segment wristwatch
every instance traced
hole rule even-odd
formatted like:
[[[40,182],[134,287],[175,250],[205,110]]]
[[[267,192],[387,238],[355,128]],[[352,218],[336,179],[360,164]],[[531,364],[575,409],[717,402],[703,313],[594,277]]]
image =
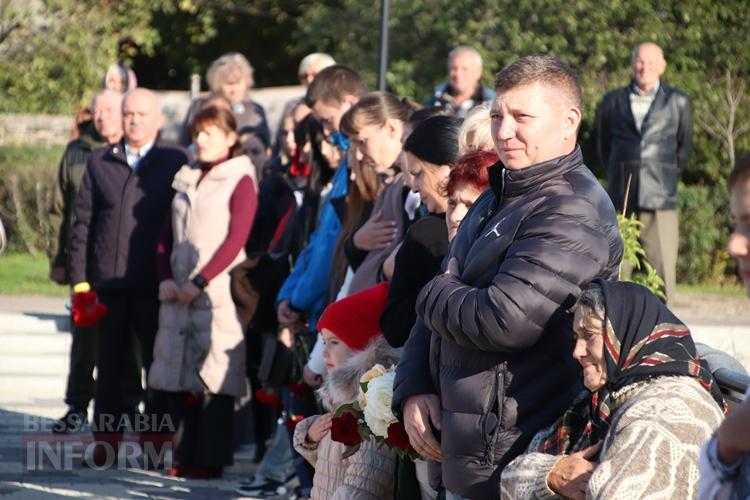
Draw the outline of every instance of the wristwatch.
[[[208,284],[208,282],[205,278],[205,277],[200,274],[197,274],[191,281],[194,285],[200,289],[205,289]]]

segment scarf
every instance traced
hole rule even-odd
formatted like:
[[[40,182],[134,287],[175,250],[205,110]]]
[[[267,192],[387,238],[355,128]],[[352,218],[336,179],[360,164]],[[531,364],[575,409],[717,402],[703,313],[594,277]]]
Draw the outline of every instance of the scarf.
[[[687,376],[695,378],[712,396],[721,407],[725,408],[724,399],[705,362],[699,359],[689,329],[651,292],[645,287],[630,282],[609,282],[598,279],[593,282],[603,290],[605,311],[604,354],[607,378],[605,385],[594,393],[587,393],[576,399],[572,405],[553,426],[549,435],[540,444],[536,451],[555,455],[579,451],[600,441],[608,432],[614,403],[612,395],[626,386],[663,376]]]

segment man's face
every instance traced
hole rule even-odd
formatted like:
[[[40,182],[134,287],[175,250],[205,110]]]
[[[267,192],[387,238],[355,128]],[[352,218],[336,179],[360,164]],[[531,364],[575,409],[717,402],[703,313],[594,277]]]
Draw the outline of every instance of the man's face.
[[[482,70],[481,64],[474,55],[467,53],[459,53],[449,60],[449,78],[452,88],[460,94],[466,94],[473,93],[477,87],[481,78]]]
[[[122,135],[122,128],[123,124],[122,117],[122,97],[113,93],[105,93],[97,97],[94,103],[94,124],[97,131],[101,136],[108,140],[118,140]]]
[[[298,77],[301,85],[305,87],[309,86],[317,75],[321,70],[318,65],[312,65],[304,72],[299,74]]]
[[[494,143],[500,159],[504,166],[511,170],[521,169],[568,154],[575,143],[575,135],[580,117],[580,111],[566,104],[568,100],[562,97],[560,93],[539,82],[535,82],[529,85],[513,88],[498,94],[492,105],[491,112],[491,127]]]
[[[730,206],[733,228],[728,243],[728,252],[737,261],[738,271],[745,286],[748,296],[750,296],[750,177],[738,182],[732,189],[730,195]]]
[[[136,90],[127,95],[123,103],[123,130],[126,138],[129,145],[138,148],[155,140],[161,125],[161,115],[155,95],[148,91],[142,90]]]
[[[666,63],[660,48],[653,44],[645,44],[640,46],[636,53],[632,63],[633,73],[633,77],[639,88],[646,89],[650,89],[654,87],[664,72],[666,67]]]
[[[314,103],[312,110],[314,115],[324,128],[327,134],[339,130],[340,121],[342,116],[351,108],[352,104],[347,100],[341,103],[330,101],[319,100]]]

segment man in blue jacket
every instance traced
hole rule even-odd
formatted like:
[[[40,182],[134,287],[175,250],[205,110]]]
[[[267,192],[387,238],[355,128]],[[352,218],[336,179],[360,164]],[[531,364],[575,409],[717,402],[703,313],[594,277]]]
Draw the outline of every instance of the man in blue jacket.
[[[344,66],[335,65],[325,69],[318,74],[308,88],[305,100],[317,120],[321,123],[330,142],[338,147],[344,155],[331,181],[331,188],[322,201],[317,225],[306,246],[299,255],[291,273],[287,278],[277,296],[277,315],[280,326],[285,326],[302,335],[315,335],[318,318],[327,304],[333,254],[342,226],[341,214],[337,213],[335,200],[343,199],[348,194],[349,172],[346,155],[349,145],[348,138],[339,132],[340,118],[368,91],[356,71]],[[297,493],[300,497],[309,496],[312,485],[312,469],[301,456],[293,452],[296,472],[300,483]],[[283,391],[284,407],[290,416],[312,414],[314,405],[309,405],[306,399],[295,396],[288,391]],[[305,367],[305,381],[312,386],[320,384],[324,370],[321,366],[314,371]]]
[[[348,191],[349,168],[345,157],[340,164],[331,182],[332,187],[322,203],[318,225],[307,246],[300,254],[292,272],[283,285],[277,297],[277,309],[279,324],[284,325],[298,324],[303,318],[307,320],[308,328],[314,332],[317,319],[328,302],[328,280],[334,248],[341,229],[341,220],[334,207],[333,200],[345,197]],[[305,98],[315,117],[320,121],[333,143],[345,152],[348,148],[348,139],[338,131],[340,119],[366,92],[366,87],[356,72],[344,66],[336,65],[324,70],[318,74],[309,88]]]

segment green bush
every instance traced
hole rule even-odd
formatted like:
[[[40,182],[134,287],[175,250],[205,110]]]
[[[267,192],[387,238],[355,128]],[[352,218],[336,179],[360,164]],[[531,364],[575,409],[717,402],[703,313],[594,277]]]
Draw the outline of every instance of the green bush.
[[[623,252],[622,263],[620,269],[620,279],[627,281],[631,281],[646,287],[659,297],[666,300],[665,289],[665,284],[662,278],[651,264],[646,258],[646,253],[639,240],[642,227],[642,223],[636,219],[635,213],[629,217],[618,213],[618,223],[623,243]],[[625,273],[623,269],[628,264],[632,270],[629,276],[624,276]]]
[[[712,283],[719,284],[733,280],[733,263],[725,249],[729,231],[729,223],[728,193],[725,182],[721,181],[713,185],[679,185],[680,241],[677,269],[677,278],[679,282],[691,284],[702,283]]]
[[[11,251],[21,251],[35,254],[49,250],[53,235],[53,229],[50,224],[49,211],[56,179],[57,165],[64,149],[59,146],[1,146],[0,151],[0,215],[8,234],[8,243]]]

